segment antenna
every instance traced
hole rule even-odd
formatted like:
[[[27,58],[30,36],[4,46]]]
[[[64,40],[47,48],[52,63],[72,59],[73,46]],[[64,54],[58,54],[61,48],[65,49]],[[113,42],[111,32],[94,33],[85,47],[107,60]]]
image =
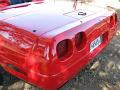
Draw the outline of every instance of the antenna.
[[[73,7],[75,11],[77,6],[77,1],[79,0],[74,0],[74,2]]]

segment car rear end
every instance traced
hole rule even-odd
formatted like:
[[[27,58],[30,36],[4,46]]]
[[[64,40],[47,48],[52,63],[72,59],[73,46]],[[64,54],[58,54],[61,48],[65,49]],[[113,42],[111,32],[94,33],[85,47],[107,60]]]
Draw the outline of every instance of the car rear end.
[[[53,81],[52,82],[51,86],[56,87],[56,88],[61,86],[64,83],[69,80],[73,77],[83,68],[99,53],[108,45],[112,37],[116,34],[117,30],[117,23],[118,25],[117,19],[117,15],[118,14],[114,13],[109,16],[102,16],[95,18],[80,25],[75,26],[74,28],[70,28],[68,31],[64,31],[64,32],[60,34],[55,36],[53,40],[54,40],[54,44],[51,51],[52,55],[53,59],[52,57],[53,62],[51,63],[50,70],[49,70],[52,77],[51,81],[49,82]],[[42,36],[50,36],[57,33],[53,30],[53,31],[45,34]],[[63,29],[67,29],[67,25],[66,28],[57,29],[59,30],[57,31],[62,31]],[[73,25],[69,24],[68,27],[76,24],[75,22]]]
[[[28,15],[29,14],[27,14],[20,16],[21,14],[11,18],[0,21],[0,62],[3,68],[15,76],[20,78],[38,87],[45,89],[54,90],[60,87],[66,82],[77,74],[81,69],[85,67],[85,65],[89,63],[93,57],[94,57],[108,44],[111,39],[115,34],[117,30],[117,15],[115,11],[105,12],[99,15],[100,14],[94,13],[89,15],[83,14],[83,10],[78,10],[66,13],[65,13],[61,16],[62,15],[55,14],[55,15],[60,17],[60,19],[57,20],[52,17],[52,21],[53,20],[57,21],[54,23],[58,23],[58,20],[59,22],[62,16],[66,21],[68,16],[72,21],[63,25],[60,23],[63,26],[58,26],[53,29],[44,31],[39,35],[38,36],[37,30],[33,29],[32,32],[18,26],[13,25],[13,23],[16,24],[22,25],[24,24],[19,23],[21,19],[20,18],[20,17],[24,18],[21,16],[27,16],[26,18],[30,23],[30,19]],[[49,24],[50,26],[49,19],[45,22]],[[28,26],[28,23],[26,23],[25,26]],[[73,16],[75,15],[81,15],[79,16]],[[51,12],[50,13],[50,15],[53,15]],[[18,19],[19,22],[17,22]],[[14,23],[16,21],[17,23]],[[16,17],[19,16],[18,18]],[[38,19],[40,18],[39,16]],[[46,26],[45,29],[47,28]]]

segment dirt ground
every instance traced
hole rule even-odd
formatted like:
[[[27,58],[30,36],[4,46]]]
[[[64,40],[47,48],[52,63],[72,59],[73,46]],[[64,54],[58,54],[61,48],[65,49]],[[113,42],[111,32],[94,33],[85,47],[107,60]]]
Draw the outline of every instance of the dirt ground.
[[[94,63],[93,65],[89,64],[87,67],[91,68],[89,69],[87,68],[81,71],[76,77],[69,81],[62,87],[61,86],[60,90],[120,90],[120,22],[119,24],[119,29],[115,37],[112,39],[110,43],[99,55],[94,58]],[[41,90],[36,88],[20,80],[18,80],[18,81],[12,84],[13,85],[5,86],[6,85],[2,86],[1,84],[0,89],[1,90]],[[117,10],[119,18],[120,21],[120,10]]]

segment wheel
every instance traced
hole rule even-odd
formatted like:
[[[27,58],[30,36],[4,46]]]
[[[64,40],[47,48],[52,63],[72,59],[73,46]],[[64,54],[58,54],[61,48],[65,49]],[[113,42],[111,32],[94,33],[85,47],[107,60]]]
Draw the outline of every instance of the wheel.
[[[16,77],[15,77],[9,73],[7,72],[0,66],[0,84],[4,86],[8,86],[20,80],[21,79],[19,79]]]

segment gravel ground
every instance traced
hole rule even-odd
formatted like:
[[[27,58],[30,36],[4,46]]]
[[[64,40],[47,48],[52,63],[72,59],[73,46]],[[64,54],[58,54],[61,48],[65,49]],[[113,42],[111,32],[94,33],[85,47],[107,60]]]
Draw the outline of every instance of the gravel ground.
[[[76,77],[69,81],[62,87],[61,86],[60,90],[120,90],[120,22],[119,24],[119,29],[116,35],[117,36],[113,38],[110,43],[99,55],[94,58],[93,62],[90,63],[87,67],[88,68],[83,69]],[[10,85],[9,86],[3,85],[0,86],[0,90],[40,90],[20,80],[17,80],[17,81]],[[118,14],[119,17],[120,15],[120,10],[117,10]],[[120,18],[119,19],[120,21]]]

